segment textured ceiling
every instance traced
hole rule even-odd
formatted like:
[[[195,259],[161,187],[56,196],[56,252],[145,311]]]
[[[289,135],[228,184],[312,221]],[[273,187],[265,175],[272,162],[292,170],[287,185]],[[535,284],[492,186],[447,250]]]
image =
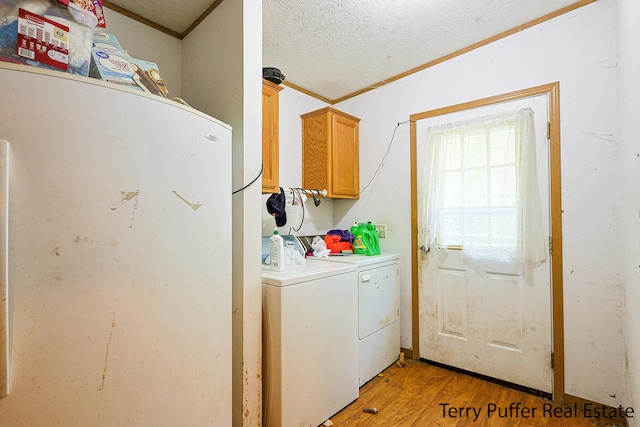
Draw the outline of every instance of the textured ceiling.
[[[571,5],[587,4],[594,0],[314,0],[306,1],[263,0],[263,66],[279,68],[286,77],[286,82],[329,100],[336,100],[372,86],[509,30],[531,22]],[[113,0],[109,2],[182,35],[213,4],[213,0],[189,0],[181,3],[170,0]]]
[[[114,5],[157,24],[178,34],[184,33],[212,4],[214,0],[188,0],[184,1],[164,0],[110,0],[102,2],[106,8]]]

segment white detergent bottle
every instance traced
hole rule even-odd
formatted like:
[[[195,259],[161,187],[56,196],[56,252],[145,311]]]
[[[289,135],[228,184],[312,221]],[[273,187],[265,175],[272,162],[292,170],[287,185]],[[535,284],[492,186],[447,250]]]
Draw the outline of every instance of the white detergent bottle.
[[[284,243],[283,239],[279,234],[277,228],[274,232],[273,236],[270,237],[270,270],[278,271],[282,271],[285,269],[284,260]]]

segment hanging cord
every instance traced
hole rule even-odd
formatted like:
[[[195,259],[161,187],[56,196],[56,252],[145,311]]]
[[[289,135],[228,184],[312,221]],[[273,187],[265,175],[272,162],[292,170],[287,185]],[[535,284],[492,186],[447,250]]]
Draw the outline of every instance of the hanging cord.
[[[375,179],[377,175],[382,169],[388,155],[389,155],[390,149],[394,141],[395,136],[396,132],[400,125],[405,124],[411,122],[411,120],[407,120],[403,122],[398,122],[396,126],[393,131],[392,136],[388,145],[386,151],[379,164],[371,179],[356,195],[357,197],[361,194],[372,184]],[[349,199],[344,199],[342,200],[336,200],[333,202],[343,202]]]
[[[248,184],[241,188],[237,190],[232,192],[232,195],[237,193],[246,189],[254,183],[259,179],[263,172],[264,166],[264,164],[261,164],[261,168],[259,174]]]
[[[395,135],[397,130],[401,124],[405,124],[410,122],[412,120],[408,120],[403,122],[398,122],[392,134],[392,136],[385,153],[382,159],[373,175],[371,179],[362,189],[358,194],[359,196],[363,192],[372,184],[375,179],[377,175],[382,169],[383,166],[390,151],[390,149],[394,141]]]
[[[295,196],[297,195],[301,206],[302,208],[302,217],[299,225],[298,228],[296,228],[290,227],[290,232],[292,231],[297,232],[301,229],[304,222],[305,214],[304,209],[304,205],[303,200],[300,193],[300,189],[296,188],[291,188],[293,200],[293,204],[295,204]]]
[[[301,194],[304,194],[309,197],[312,197],[314,201],[314,205],[317,207],[319,206],[321,201],[320,198],[321,191],[316,189],[311,190],[299,188],[290,188],[292,195],[292,205],[295,205],[296,195],[302,210],[302,215],[300,223],[297,228],[293,227],[289,227],[289,235],[292,231],[297,233],[302,227],[304,223],[305,217],[305,211],[304,200]]]
[[[312,197],[314,202],[314,204],[317,208],[319,206],[321,202],[320,197],[321,191],[316,189],[312,189],[310,190],[299,188],[295,189],[300,191],[306,195]]]

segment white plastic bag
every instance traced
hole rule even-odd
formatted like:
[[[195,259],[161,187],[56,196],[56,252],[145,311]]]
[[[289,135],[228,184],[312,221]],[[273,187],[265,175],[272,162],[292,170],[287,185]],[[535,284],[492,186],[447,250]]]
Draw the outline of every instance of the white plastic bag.
[[[292,265],[290,264],[300,265],[304,264],[306,261],[302,254],[294,248],[290,247],[286,247],[284,252],[285,256],[285,265]]]
[[[325,241],[319,236],[315,236],[312,242],[313,254],[314,257],[328,257],[331,251],[327,248]]]
[[[300,265],[305,264],[306,260],[302,254],[297,250],[294,247],[286,246],[284,248],[284,266],[296,265]],[[270,256],[267,256],[264,263],[266,265],[270,265]],[[291,243],[284,242],[289,245]]]

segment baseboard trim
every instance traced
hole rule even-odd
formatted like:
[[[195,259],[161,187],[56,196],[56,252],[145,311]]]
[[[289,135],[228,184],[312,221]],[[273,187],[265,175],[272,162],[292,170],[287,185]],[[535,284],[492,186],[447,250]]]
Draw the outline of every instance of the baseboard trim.
[[[618,426],[623,427],[628,427],[628,419],[624,414],[627,409],[633,411],[633,408],[617,408],[606,405],[586,399],[571,395],[565,393],[564,398],[564,406],[577,408],[580,411],[586,416],[588,411],[592,414],[594,419],[598,419],[613,422]],[[608,416],[608,414],[616,414],[612,417]],[[636,416],[638,414],[633,413],[632,416]],[[599,417],[595,416],[599,413]]]
[[[400,351],[405,354],[405,359],[413,359],[413,350],[411,349],[406,349],[401,347]]]

